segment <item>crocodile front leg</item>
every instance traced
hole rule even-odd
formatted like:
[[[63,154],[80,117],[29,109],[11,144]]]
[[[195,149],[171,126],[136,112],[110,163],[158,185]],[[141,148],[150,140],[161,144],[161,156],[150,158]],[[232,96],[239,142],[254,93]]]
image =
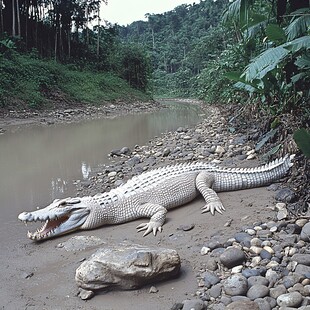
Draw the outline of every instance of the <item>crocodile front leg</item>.
[[[137,208],[137,213],[138,217],[150,217],[150,221],[147,223],[143,223],[137,226],[138,232],[145,230],[146,230],[143,236],[145,236],[151,232],[155,235],[156,235],[157,231],[161,232],[162,231],[162,227],[165,221],[166,217],[167,209],[160,205],[156,204],[149,203],[145,203]]]
[[[198,190],[202,195],[205,200],[206,204],[202,209],[202,213],[205,213],[210,211],[213,216],[215,211],[219,212],[221,214],[225,209],[216,193],[212,188],[215,179],[213,174],[203,171],[198,174],[196,178],[196,187]]]

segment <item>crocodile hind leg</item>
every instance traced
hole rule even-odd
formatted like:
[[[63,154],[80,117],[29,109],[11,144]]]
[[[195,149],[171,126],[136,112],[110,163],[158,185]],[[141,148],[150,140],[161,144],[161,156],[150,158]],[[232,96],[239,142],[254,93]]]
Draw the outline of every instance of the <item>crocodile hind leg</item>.
[[[162,231],[162,227],[165,221],[166,217],[167,209],[161,206],[161,205],[149,203],[145,203],[137,208],[137,216],[140,217],[150,217],[150,221],[147,223],[143,223],[137,226],[138,232],[145,230],[146,230],[143,235],[144,237],[152,231],[155,236],[158,230],[160,232]]]
[[[206,204],[202,209],[202,213],[205,213],[210,211],[213,216],[215,211],[219,212],[221,214],[225,209],[216,193],[212,188],[215,179],[213,175],[204,171],[199,173],[196,178],[196,187],[198,190],[202,195],[205,200]]]

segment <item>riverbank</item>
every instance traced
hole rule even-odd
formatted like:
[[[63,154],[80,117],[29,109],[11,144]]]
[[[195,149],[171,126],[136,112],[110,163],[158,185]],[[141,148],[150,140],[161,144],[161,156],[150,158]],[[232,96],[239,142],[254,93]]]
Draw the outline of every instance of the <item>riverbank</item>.
[[[0,134],[9,131],[14,131],[19,130],[27,126],[46,126],[58,124],[77,122],[102,118],[112,118],[129,114],[150,113],[164,107],[157,101],[151,100],[147,102],[134,101],[132,102],[116,101],[112,103],[107,102],[107,103],[99,105],[79,104],[69,105],[71,104],[57,105],[52,109],[32,110],[34,109],[18,109],[14,110],[0,109]]]
[[[279,265],[290,272],[283,264],[291,261],[292,255],[297,254],[308,244],[295,246],[295,242],[277,244],[272,241],[277,239],[280,232],[300,239],[300,230],[288,232],[288,224],[303,225],[290,220],[288,214],[279,221],[276,197],[283,188],[288,191],[293,181],[290,176],[296,175],[296,167],[287,178],[269,188],[264,187],[235,192],[219,193],[226,210],[223,215],[201,214],[200,209],[204,204],[200,197],[193,202],[169,212],[163,231],[155,237],[151,235],[144,237],[134,229],[142,221],[138,221],[105,227],[90,231],[80,231],[41,243],[35,243],[25,238],[25,228],[19,223],[11,223],[9,229],[14,229],[14,233],[2,235],[6,242],[2,247],[5,254],[5,266],[2,270],[1,294],[0,299],[3,303],[3,309],[102,309],[104,304],[104,309],[134,309],[144,307],[151,310],[174,309],[181,309],[183,300],[193,300],[197,307],[198,303],[208,303],[208,309],[223,309],[234,300],[223,292],[226,278],[230,276],[231,270],[222,266],[218,256],[229,246],[237,244],[236,234],[241,231],[250,236],[269,241],[269,245],[280,257],[272,255],[259,261],[257,266],[273,271],[277,270],[275,265],[269,264],[275,256],[280,260]],[[110,150],[111,164],[100,168],[91,175],[87,181],[75,180],[77,195],[92,195],[119,185],[132,176],[154,167],[178,162],[202,160],[230,167],[252,167],[262,163],[259,155],[255,150],[255,145],[262,135],[259,129],[254,123],[250,126],[235,126],[227,121],[232,118],[215,106],[207,106],[205,110],[205,119],[196,126],[189,128],[180,127],[177,131],[167,133],[153,139],[147,145],[125,146],[118,150]],[[179,278],[156,284],[156,290],[145,287],[139,290],[131,291],[100,293],[90,300],[84,302],[78,297],[74,279],[75,269],[95,251],[95,246],[69,251],[58,245],[75,236],[97,236],[107,246],[125,241],[131,244],[145,244],[176,249],[179,253],[182,261],[182,271]],[[216,290],[208,286],[206,276],[207,271],[214,273],[219,280]],[[301,284],[305,293],[309,284],[299,277],[297,281],[287,288],[286,292],[296,284]],[[250,261],[244,262],[244,267],[250,267],[252,260],[260,255],[246,252]],[[272,285],[279,286],[285,274]],[[249,244],[243,244],[238,247],[245,251]],[[266,273],[261,272],[259,276],[266,277]]]

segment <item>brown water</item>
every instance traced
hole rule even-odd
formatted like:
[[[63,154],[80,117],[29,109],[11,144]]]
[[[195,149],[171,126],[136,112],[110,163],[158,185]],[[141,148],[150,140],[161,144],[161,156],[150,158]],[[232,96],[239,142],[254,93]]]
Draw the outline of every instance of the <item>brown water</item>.
[[[73,180],[87,178],[91,170],[102,164],[109,162],[107,156],[111,150],[127,146],[131,148],[137,144],[141,145],[146,144],[148,140],[161,133],[174,130],[181,126],[192,125],[198,122],[200,110],[195,106],[175,102],[169,104],[170,108],[150,114],[132,115],[111,119],[103,119],[71,124],[42,127],[34,126],[15,133],[7,133],[0,136],[0,169],[1,173],[0,182],[0,235],[7,225],[17,225],[17,216],[21,211],[33,210],[37,207],[43,207],[50,203],[53,199],[75,195]]]

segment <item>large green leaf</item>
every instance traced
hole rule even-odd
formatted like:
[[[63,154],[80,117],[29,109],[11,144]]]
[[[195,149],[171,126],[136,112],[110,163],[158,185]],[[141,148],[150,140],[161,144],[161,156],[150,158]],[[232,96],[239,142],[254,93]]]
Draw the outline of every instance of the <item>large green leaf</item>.
[[[269,24],[266,28],[266,32],[268,39],[274,42],[278,42],[281,43],[286,42],[286,36],[284,30],[279,25],[275,24]]]
[[[300,73],[299,73],[291,77],[291,80],[294,84],[300,80],[305,78],[307,76],[306,73],[302,72]]]
[[[298,38],[292,41],[286,43],[281,46],[285,47],[285,48],[290,50],[294,53],[297,52],[302,49],[310,49],[310,36],[304,36],[299,38]]]
[[[306,54],[304,54],[302,55],[296,59],[295,64],[297,66],[302,69],[310,69],[310,55]]]
[[[248,82],[243,78],[241,76],[242,73],[238,71],[232,71],[224,74],[225,77],[233,81],[234,81],[238,82],[233,85],[236,89],[243,90],[251,93],[255,92],[259,92],[258,86],[254,83]]]
[[[247,83],[242,82],[238,82],[233,85],[233,86],[238,89],[241,90],[251,93],[259,91],[258,90],[258,89]]]
[[[294,132],[293,137],[296,143],[300,149],[306,157],[310,158],[310,132],[308,131],[304,128],[301,128]]]
[[[230,4],[228,8],[225,12],[223,16],[223,22],[225,23],[231,20],[233,20],[238,21],[238,22],[241,27],[241,28],[248,24],[249,20],[249,9],[250,5],[252,5],[254,1],[252,0],[235,0]]]
[[[286,29],[286,33],[288,37],[288,41],[290,41],[302,35],[306,34],[310,26],[310,11],[307,9],[303,9],[297,11],[293,13],[297,16],[299,15],[299,17],[295,18],[289,25]]]
[[[223,16],[223,21],[224,23],[229,21],[230,20],[235,20],[239,19],[240,15],[240,11],[241,5],[242,0],[236,0],[230,4],[228,8],[225,12]]]
[[[286,49],[282,46],[277,46],[279,47],[270,48],[265,51],[257,57],[253,59],[249,65],[245,69],[241,77],[245,77],[245,81],[252,81],[255,79],[262,79],[267,73],[276,68],[279,63],[289,54],[289,50]]]

